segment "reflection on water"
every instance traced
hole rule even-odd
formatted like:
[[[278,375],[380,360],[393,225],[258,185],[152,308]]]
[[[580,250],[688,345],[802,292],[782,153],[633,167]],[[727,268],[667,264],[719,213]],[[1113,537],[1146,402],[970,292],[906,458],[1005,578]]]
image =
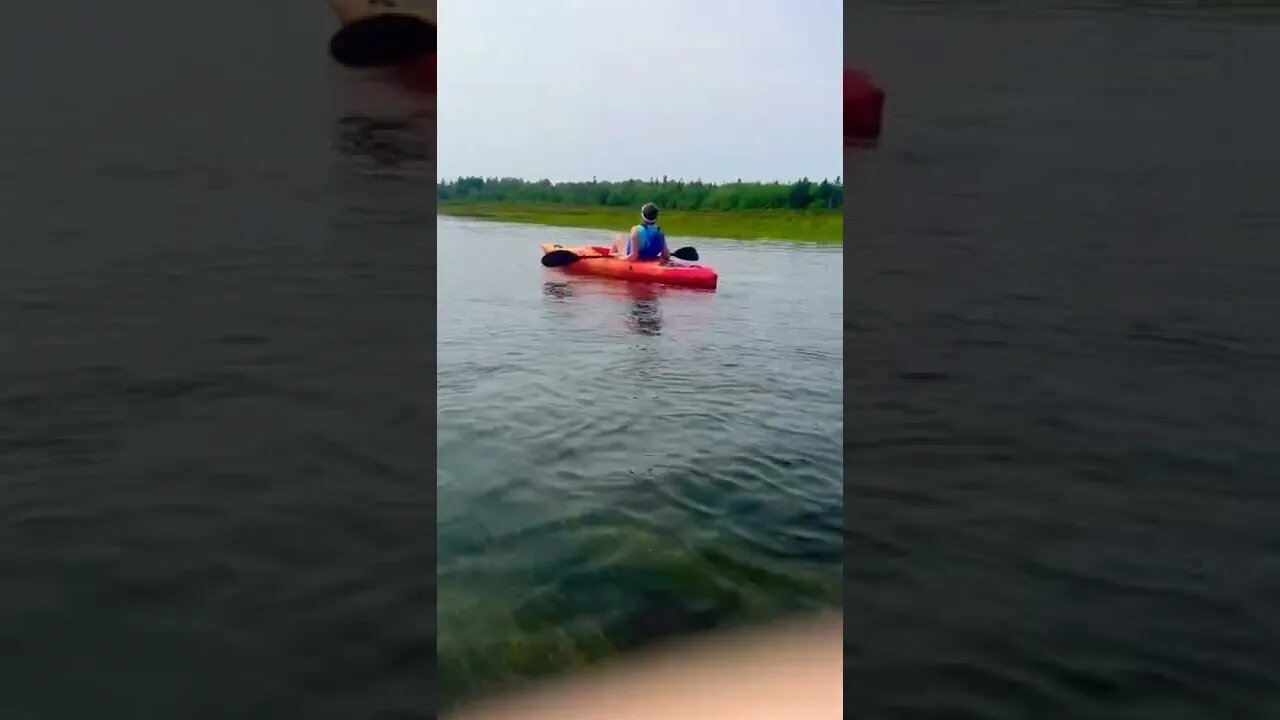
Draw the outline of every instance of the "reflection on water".
[[[336,123],[333,150],[357,161],[357,170],[369,175],[420,178],[434,176],[434,114],[424,111],[412,112],[381,116],[352,114],[341,117]]]
[[[668,288],[650,283],[635,283],[587,277],[576,277],[571,279],[545,282],[543,286],[543,294],[553,302],[562,302],[578,298],[589,301],[592,297],[625,300],[621,305],[623,312],[622,316],[625,323],[632,332],[642,335],[660,335],[662,330],[662,314],[660,298]]]
[[[430,180],[435,176],[436,132],[435,98],[406,90],[384,74],[373,71],[344,71],[338,87],[340,108],[333,130],[331,146],[336,155],[351,162],[345,170],[355,175],[391,179]]]
[[[661,333],[662,323],[661,311],[656,298],[652,300],[637,300],[630,305],[629,327],[638,334],[651,335],[657,335]]]
[[[543,290],[545,295],[555,300],[562,300],[570,298],[574,295],[572,283],[564,282],[553,282],[549,281],[544,283]]]

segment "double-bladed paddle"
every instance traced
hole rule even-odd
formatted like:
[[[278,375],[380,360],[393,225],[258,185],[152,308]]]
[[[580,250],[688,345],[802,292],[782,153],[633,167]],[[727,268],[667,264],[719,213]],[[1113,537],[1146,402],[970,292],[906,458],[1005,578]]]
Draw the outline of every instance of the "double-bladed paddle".
[[[346,25],[333,36],[329,45],[330,55],[341,64],[353,68],[395,67],[404,66],[426,56],[437,53],[437,30],[435,24],[422,17],[393,11],[386,14],[370,15]]]
[[[581,257],[571,250],[564,249],[552,251],[543,255],[541,261],[543,266],[552,268],[570,265],[582,259],[590,259]],[[698,262],[699,256],[695,248],[686,246],[672,252],[671,257],[690,262]]]

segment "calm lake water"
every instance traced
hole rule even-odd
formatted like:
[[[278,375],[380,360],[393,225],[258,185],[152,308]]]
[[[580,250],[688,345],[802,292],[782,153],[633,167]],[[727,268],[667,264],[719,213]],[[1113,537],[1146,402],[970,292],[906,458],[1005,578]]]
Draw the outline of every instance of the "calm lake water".
[[[1034,10],[980,3],[862,3],[845,39],[848,61],[872,69],[889,91],[886,134],[879,149],[847,158],[848,307],[846,632],[849,714],[865,718],[1259,718],[1280,716],[1280,287],[1280,215],[1277,211],[1280,97],[1273,89],[1280,58],[1280,9],[1109,7]]]
[[[142,2],[78,5],[26,3],[9,8],[0,43],[1,152],[0,269],[0,718],[308,718],[429,717],[434,660],[432,430],[431,374],[434,254],[430,244],[434,120],[429,103],[336,69],[324,53],[334,22],[324,4]]]
[[[608,242],[604,232],[481,222],[441,217],[438,222],[438,580],[439,676],[444,703],[512,678],[563,672],[662,638],[839,602],[842,549],[842,253],[832,249],[681,238],[721,273],[721,288],[713,293],[568,276],[539,265],[539,243],[574,245]]]

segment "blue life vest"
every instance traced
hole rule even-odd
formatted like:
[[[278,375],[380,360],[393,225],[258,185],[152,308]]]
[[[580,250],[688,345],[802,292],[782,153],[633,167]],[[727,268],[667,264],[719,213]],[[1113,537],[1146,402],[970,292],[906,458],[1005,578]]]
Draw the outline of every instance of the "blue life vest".
[[[658,259],[666,245],[664,234],[656,224],[648,225],[642,224],[635,227],[639,248],[638,259],[644,261]],[[630,235],[628,235],[627,248],[627,253],[629,256],[632,249]]]

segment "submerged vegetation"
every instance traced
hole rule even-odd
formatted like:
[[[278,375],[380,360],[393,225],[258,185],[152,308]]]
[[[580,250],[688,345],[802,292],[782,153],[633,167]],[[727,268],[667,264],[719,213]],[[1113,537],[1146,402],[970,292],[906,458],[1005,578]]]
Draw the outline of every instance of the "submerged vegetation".
[[[838,176],[834,182],[802,179],[792,183],[737,182],[720,185],[669,179],[554,183],[546,179],[534,182],[513,178],[488,178],[470,177],[437,183],[438,213],[502,221],[585,228],[597,228],[623,232],[635,223],[640,205],[654,201],[664,211],[660,221],[668,235],[753,239],[769,239],[840,243],[843,236],[843,187]]]
[[[565,527],[566,537],[588,562],[609,562],[609,571],[585,571],[567,577],[535,594],[512,587],[478,589],[456,579],[451,571],[438,572],[437,637],[439,709],[444,710],[523,680],[553,676],[594,666],[673,637],[687,636],[703,631],[765,622],[801,612],[840,605],[841,587],[839,573],[811,560],[801,560],[783,570],[767,569],[742,560],[737,547],[712,544],[689,548],[666,544],[654,532],[620,527],[590,528],[571,520]]]

